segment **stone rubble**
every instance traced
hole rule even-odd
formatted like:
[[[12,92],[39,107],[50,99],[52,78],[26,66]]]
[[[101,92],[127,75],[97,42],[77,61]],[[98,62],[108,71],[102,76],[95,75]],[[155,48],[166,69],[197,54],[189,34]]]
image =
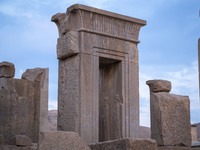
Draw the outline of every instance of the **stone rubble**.
[[[31,146],[32,145],[32,141],[31,140],[28,136],[24,135],[15,135],[15,145],[20,146]]]

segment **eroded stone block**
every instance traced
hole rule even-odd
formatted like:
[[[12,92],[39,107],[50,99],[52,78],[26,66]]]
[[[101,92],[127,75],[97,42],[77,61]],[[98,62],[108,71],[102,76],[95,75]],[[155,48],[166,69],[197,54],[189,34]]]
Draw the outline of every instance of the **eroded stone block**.
[[[173,146],[186,146],[190,147],[191,145],[191,134],[190,115],[190,101],[188,96],[182,96],[178,95],[170,94],[166,92],[152,92],[152,89],[150,93],[151,116],[151,138],[156,140],[158,145]],[[150,84],[149,83],[150,89],[155,85]],[[148,85],[148,80],[147,83]]]
[[[122,139],[118,140],[115,140],[103,142],[98,143],[94,144],[91,144],[89,145],[92,150],[157,150],[157,146],[156,141],[149,139]]]
[[[158,146],[158,148],[156,149],[161,150],[200,150],[200,148],[194,148],[188,147],[174,146]]]
[[[1,62],[0,65],[0,79],[2,77],[9,78],[13,78],[15,74],[15,67],[13,63],[8,62],[4,61],[5,62]]]
[[[67,132],[57,131],[54,131],[50,132],[42,132],[40,133],[39,150],[73,150],[91,150],[88,145],[84,143],[82,139],[81,139],[77,133],[73,132]]]
[[[16,145],[0,145],[0,150],[22,150],[22,147],[14,146]]]
[[[47,68],[36,68],[34,69],[27,69],[22,75],[22,79],[24,79],[32,81],[41,81],[42,79],[41,78],[43,77],[41,77],[43,73],[47,70],[49,69]]]
[[[37,114],[38,112],[40,117],[39,122],[39,131],[44,131],[48,129],[48,118],[47,120],[48,114],[48,89],[49,73],[49,69],[47,68],[36,68],[32,69],[27,69],[22,75],[22,79],[25,79],[34,82],[39,82],[40,87],[40,91],[39,96],[40,96],[40,100],[38,104],[39,107],[34,111],[37,111]]]
[[[150,80],[145,83],[150,86],[150,90],[153,92],[170,92],[171,90],[171,82],[170,81],[162,80]]]
[[[32,141],[31,140],[28,136],[24,135],[16,135],[15,138],[15,144],[18,146],[31,146],[32,145]]]
[[[23,79],[4,78],[0,78],[0,132],[3,136],[6,144],[13,144],[13,138],[16,135],[20,135],[22,134],[28,136],[34,143],[38,142],[39,136],[39,131],[48,130],[48,122],[47,118],[48,114],[48,69],[37,68],[35,69],[30,69],[25,72],[22,77]]]
[[[39,125],[38,118],[39,114],[35,113],[39,105],[38,103],[40,99],[39,98],[39,84],[35,83],[31,81],[20,79],[4,78],[0,78],[0,87],[4,87],[0,89],[0,107],[1,111],[0,116],[1,121],[0,122],[0,127],[1,133],[4,137],[5,143],[9,144],[15,135],[19,135],[23,133],[25,135],[29,136],[32,140],[36,142],[38,138],[39,132]]]
[[[32,147],[31,145],[29,150],[37,150],[38,146],[38,143],[32,143]]]
[[[66,58],[76,54],[79,53],[78,40],[78,32],[72,31],[70,31],[68,32],[62,36],[63,37],[58,38],[57,49],[57,58],[60,59],[66,59]]]
[[[191,125],[191,134],[192,140],[193,142],[198,141],[197,136],[197,126],[195,125]]]

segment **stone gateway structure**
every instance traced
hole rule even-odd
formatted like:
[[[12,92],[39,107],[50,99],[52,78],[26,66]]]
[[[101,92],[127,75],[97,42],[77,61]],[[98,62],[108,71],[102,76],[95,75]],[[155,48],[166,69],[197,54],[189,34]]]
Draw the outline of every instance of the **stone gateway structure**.
[[[66,13],[59,13],[53,16],[51,20],[56,23],[59,33],[59,37],[57,43],[57,57],[59,60],[58,115],[58,130],[67,131],[75,131],[83,138],[86,143],[90,143],[118,139],[128,137],[137,137],[139,129],[139,85],[138,62],[138,52],[137,45],[139,42],[138,38],[140,29],[142,26],[146,25],[146,21],[113,13],[82,5],[77,4],[68,8]]]
[[[183,96],[170,94],[171,86],[171,82],[162,80],[151,80],[146,82],[150,88],[151,122],[151,140],[149,137],[149,128],[139,126],[139,92],[138,51],[137,47],[140,28],[146,24],[146,21],[117,14],[77,4],[68,8],[66,13],[59,13],[53,16],[51,20],[57,24],[59,35],[57,47],[57,58],[59,59],[58,102],[58,118],[57,129],[61,131],[48,131],[47,119],[50,120],[53,118],[48,117],[48,68],[42,68],[28,69],[22,75],[21,79],[14,79],[15,69],[14,64],[7,62],[0,62],[0,150],[200,150],[200,148],[191,147],[190,103],[188,96]]]

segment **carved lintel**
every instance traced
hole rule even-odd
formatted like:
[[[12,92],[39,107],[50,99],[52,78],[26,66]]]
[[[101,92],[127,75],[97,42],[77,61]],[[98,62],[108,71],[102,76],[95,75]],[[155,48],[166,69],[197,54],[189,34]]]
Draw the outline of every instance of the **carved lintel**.
[[[135,39],[128,38],[124,37],[111,34],[105,32],[101,32],[93,30],[85,29],[86,28],[82,28],[77,31],[81,32],[85,32],[92,33],[98,35],[109,37],[122,40],[132,42],[138,44],[136,43],[140,43],[140,41]]]

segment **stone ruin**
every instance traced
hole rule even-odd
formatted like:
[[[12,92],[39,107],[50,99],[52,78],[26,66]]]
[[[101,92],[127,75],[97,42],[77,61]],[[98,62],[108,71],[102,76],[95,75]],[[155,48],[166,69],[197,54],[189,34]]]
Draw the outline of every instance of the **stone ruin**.
[[[2,62],[0,65],[0,140],[0,144],[20,145],[19,141],[24,141],[20,139],[24,139],[29,142],[23,145],[23,142],[22,142],[22,146],[28,146],[32,143],[39,143],[39,133],[46,130],[47,125],[48,105],[48,75],[49,73],[48,68],[41,68],[29,69],[24,72],[21,79],[14,79],[15,72],[15,68],[13,64],[8,62]]]
[[[51,20],[57,24],[59,35],[57,46],[57,57],[59,61],[58,102],[58,116],[57,131],[49,131],[47,122],[48,104],[48,69],[37,68],[33,69],[29,69],[22,75],[22,79],[13,79],[15,70],[13,63],[4,62],[0,63],[0,149],[3,150],[158,150],[191,150],[191,144],[190,107],[189,97],[170,94],[171,84],[169,81],[159,80],[146,81],[150,88],[151,120],[151,139],[139,139],[139,94],[138,51],[137,45],[140,28],[146,24],[146,21],[113,13],[82,5],[77,4],[68,8],[66,13],[59,13],[53,16]]]
[[[146,82],[148,86],[149,84],[150,90],[150,97],[151,119],[151,138],[156,140],[157,144],[161,146],[183,146],[190,147],[191,145],[191,134],[190,113],[190,101],[188,96],[183,96],[172,94],[169,93],[171,89],[171,84],[169,81],[161,80],[150,80]]]
[[[53,16],[51,20],[56,23],[59,31],[59,36],[57,46],[57,57],[59,60],[59,72],[58,95],[58,130],[65,131],[74,131],[80,134],[86,143],[92,143],[101,141],[105,141],[129,137],[137,137],[139,128],[139,84],[138,61],[138,50],[137,48],[139,32],[140,28],[146,24],[146,21],[117,14],[81,5],[74,5],[67,9],[67,13],[59,13]]]

